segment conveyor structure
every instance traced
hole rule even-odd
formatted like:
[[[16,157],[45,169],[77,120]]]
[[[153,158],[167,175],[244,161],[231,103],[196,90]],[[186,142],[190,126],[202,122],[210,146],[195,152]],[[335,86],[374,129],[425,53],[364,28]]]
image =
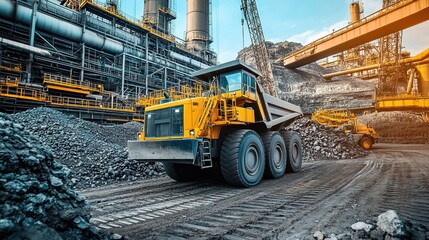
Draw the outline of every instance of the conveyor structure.
[[[382,37],[387,35],[407,28],[423,22],[429,20],[429,0],[402,0],[395,4],[381,10],[345,27],[315,41],[287,55],[284,59],[284,66],[288,68],[296,68],[335,54]]]

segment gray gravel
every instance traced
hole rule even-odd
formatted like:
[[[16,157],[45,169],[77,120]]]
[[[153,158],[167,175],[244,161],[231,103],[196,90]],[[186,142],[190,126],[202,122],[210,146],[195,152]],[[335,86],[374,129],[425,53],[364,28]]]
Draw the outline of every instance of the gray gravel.
[[[48,108],[36,108],[10,116],[14,119],[13,120],[21,124],[31,133],[35,136],[46,146],[52,149],[54,155],[57,160],[72,170],[70,175],[74,188],[80,189],[100,186],[122,182],[133,181],[157,177],[163,175],[163,166],[159,163],[139,163],[135,161],[129,161],[126,146],[127,140],[136,139],[138,132],[143,124],[134,122],[118,125],[107,126],[79,119]]]
[[[91,215],[89,206],[84,198],[80,196],[71,188],[72,184],[69,179],[70,169],[55,161],[53,152],[42,144],[28,132],[24,130],[24,126],[16,123],[8,115],[0,113],[0,157],[0,239],[111,239],[111,235],[102,234],[93,226],[89,222]]]
[[[301,135],[303,142],[303,161],[313,161],[316,159],[320,160],[345,159],[357,158],[365,156],[369,154],[369,151],[364,150],[357,144],[353,140],[351,135],[345,133],[342,130],[321,125],[314,122],[307,117],[304,117],[297,120],[287,128],[290,130],[298,131]]]
[[[408,220],[401,219],[394,210],[388,210],[377,217],[368,219],[363,222],[357,222],[350,226],[350,229],[346,229],[344,233],[339,234],[333,233],[329,234],[318,231],[313,235],[316,239],[327,240],[344,239],[348,240],[359,239],[375,239],[386,240],[395,239],[399,240],[406,239],[428,239],[427,230],[423,225],[414,223]]]

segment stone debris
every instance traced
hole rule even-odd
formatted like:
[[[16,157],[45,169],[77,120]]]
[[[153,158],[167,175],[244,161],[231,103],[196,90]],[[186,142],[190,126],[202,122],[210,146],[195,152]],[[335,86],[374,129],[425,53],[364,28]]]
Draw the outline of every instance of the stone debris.
[[[43,145],[25,129],[24,125],[16,123],[9,115],[0,113],[0,158],[0,239],[111,239],[111,235],[101,234],[98,229],[90,224],[91,210],[84,197],[80,196],[71,188],[72,184],[69,179],[70,172],[68,168],[54,160],[54,155],[50,148]]]
[[[405,231],[405,227],[403,223],[399,218],[399,217],[395,211],[391,210],[390,210],[378,216],[377,225],[380,229],[392,236],[397,237],[405,236],[406,235]]]
[[[365,232],[369,232],[373,229],[373,225],[365,223],[366,222],[358,222],[351,225],[351,228],[355,231],[364,230]]]
[[[320,231],[316,231],[313,236],[315,239],[319,240],[323,240],[324,238],[324,234]]]
[[[364,150],[356,143],[354,141],[351,134],[346,134],[343,130],[335,128],[324,126],[316,123],[307,117],[304,117],[297,120],[286,129],[297,131],[300,132],[303,143],[303,161],[313,161],[316,159],[327,160],[359,158],[368,155],[369,151]]]
[[[75,189],[81,189],[91,187],[95,187],[127,181],[133,181],[157,177],[164,175],[162,163],[140,163],[128,160],[128,154],[126,148],[127,140],[135,139],[143,124],[134,122],[118,125],[106,126],[76,118],[48,108],[36,108],[10,116],[14,119],[13,120],[21,124],[27,130],[36,137],[46,146],[51,148],[57,161],[67,166],[71,171],[70,177]],[[62,184],[54,178],[50,180],[52,184]],[[30,158],[25,161],[35,161]]]
[[[426,229],[423,225],[419,224],[414,224],[408,220],[403,220],[398,216],[396,212],[392,210],[388,210],[377,217],[378,218],[369,219],[363,222],[357,222],[351,225],[350,227],[352,231],[345,232],[338,234],[333,233],[329,234],[325,233],[325,236],[329,236],[328,238],[324,238],[325,240],[330,239],[345,239],[349,240],[356,239],[366,239],[387,240],[396,239],[394,240],[417,239],[428,239],[429,235],[429,229]],[[312,237],[316,238],[316,234]]]

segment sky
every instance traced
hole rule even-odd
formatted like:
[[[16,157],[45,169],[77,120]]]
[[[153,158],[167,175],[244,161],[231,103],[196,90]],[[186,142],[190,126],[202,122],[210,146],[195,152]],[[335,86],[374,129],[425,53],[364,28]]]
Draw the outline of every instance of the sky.
[[[349,5],[353,0],[256,0],[264,33],[266,40],[274,42],[287,41],[299,42],[303,44],[307,44],[331,32],[347,25],[349,21]],[[224,62],[235,59],[238,52],[243,48],[242,27],[241,22],[242,14],[240,8],[241,0],[212,0],[212,23],[213,37],[214,41],[211,46],[214,51],[218,53],[218,62]],[[414,55],[429,47],[429,22],[425,22],[403,31],[403,46]],[[176,0],[176,12],[177,18],[174,22],[174,35],[180,38],[184,39],[186,28],[186,0]],[[121,0],[121,9],[130,15],[140,19],[143,14],[143,0]],[[362,0],[364,8],[363,16],[367,16],[372,13],[380,9],[382,5],[382,0]],[[250,46],[250,41],[247,26],[245,26],[245,46]]]

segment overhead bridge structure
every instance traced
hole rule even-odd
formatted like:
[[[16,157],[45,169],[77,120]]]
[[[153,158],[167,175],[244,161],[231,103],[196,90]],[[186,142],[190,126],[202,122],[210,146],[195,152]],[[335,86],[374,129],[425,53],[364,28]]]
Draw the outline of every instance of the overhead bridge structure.
[[[287,55],[283,60],[284,66],[288,68],[296,68],[316,61],[354,47],[363,44],[390,34],[413,26],[423,22],[429,20],[429,0],[404,0],[392,5],[364,18],[360,21],[345,27],[313,42]]]

